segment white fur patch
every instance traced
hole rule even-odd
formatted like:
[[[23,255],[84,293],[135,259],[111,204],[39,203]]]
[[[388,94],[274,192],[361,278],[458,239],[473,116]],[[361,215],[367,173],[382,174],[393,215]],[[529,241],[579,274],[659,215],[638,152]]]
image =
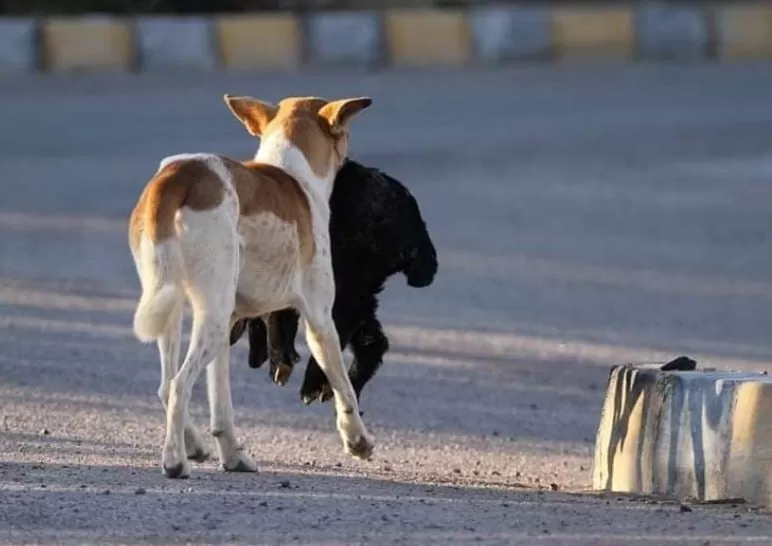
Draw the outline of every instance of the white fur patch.
[[[157,172],[159,172],[171,163],[183,160],[200,160],[209,162],[213,158],[217,159],[217,155],[209,153],[183,153],[164,157],[160,163]]]
[[[304,153],[280,132],[276,132],[263,139],[255,157],[255,161],[271,164],[284,170],[296,179],[310,197],[315,199],[321,197],[327,204],[332,192],[335,173],[331,171],[327,177],[320,177],[314,173]]]

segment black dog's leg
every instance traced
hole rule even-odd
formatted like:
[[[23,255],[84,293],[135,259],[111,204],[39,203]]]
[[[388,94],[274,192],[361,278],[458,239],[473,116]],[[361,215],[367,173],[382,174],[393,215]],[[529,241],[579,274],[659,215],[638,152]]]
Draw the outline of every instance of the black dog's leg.
[[[382,330],[382,326],[375,315],[371,315],[355,333],[350,342],[352,351],[354,355],[354,360],[349,371],[349,375],[358,400],[363,388],[373,377],[382,364],[384,355],[389,349],[389,340]]]
[[[249,350],[248,361],[249,367],[255,369],[261,367],[267,358],[267,343],[266,328],[265,324],[261,318],[257,317],[254,318],[238,320],[233,326],[230,333],[230,345],[234,345],[241,337],[246,329],[248,330]]]
[[[307,405],[318,399],[325,402],[325,398],[329,396],[329,386],[326,376],[319,366],[316,360],[311,356],[308,361],[303,381],[300,392],[302,402]]]
[[[267,359],[268,354],[267,347],[267,336],[266,325],[261,317],[251,318],[248,322],[248,332],[249,348],[248,361],[249,367],[255,369],[260,368]]]
[[[273,381],[278,385],[282,386],[286,384],[290,377],[295,363],[299,361],[300,357],[295,348],[295,341],[299,325],[299,315],[292,307],[268,314],[268,335],[270,342],[270,374]]]
[[[240,339],[247,327],[248,319],[239,319],[233,326],[230,333],[230,340],[229,342],[231,346],[233,345]]]

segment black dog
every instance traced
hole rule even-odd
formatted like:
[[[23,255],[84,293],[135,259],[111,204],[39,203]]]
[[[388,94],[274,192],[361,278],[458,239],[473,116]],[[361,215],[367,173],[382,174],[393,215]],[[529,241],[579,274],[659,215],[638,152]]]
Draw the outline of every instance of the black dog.
[[[402,272],[411,287],[424,287],[432,283],[438,267],[435,247],[430,237],[416,201],[407,188],[397,180],[373,168],[369,168],[347,159],[336,177],[330,201],[331,216],[330,223],[331,250],[336,289],[333,317],[343,349],[350,344],[354,356],[349,375],[358,398],[365,384],[373,377],[389,347],[389,343],[376,316],[378,303],[377,296],[390,276]],[[270,355],[270,371],[275,384],[284,385],[291,374],[294,365],[300,358],[294,346],[300,315],[293,309],[284,309],[259,318],[243,319],[236,323],[231,332],[230,343],[234,344],[248,327],[250,368],[259,368]],[[308,362],[301,390],[301,398],[306,405],[317,399],[324,403],[333,396],[326,377],[312,356]]]

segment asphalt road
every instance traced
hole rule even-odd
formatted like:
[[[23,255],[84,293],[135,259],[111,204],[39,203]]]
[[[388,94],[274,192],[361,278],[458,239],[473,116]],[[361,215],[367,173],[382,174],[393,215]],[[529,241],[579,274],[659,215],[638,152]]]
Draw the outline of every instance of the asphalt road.
[[[772,72],[766,64],[728,67],[529,68],[495,71],[446,71],[280,75],[162,75],[21,79],[0,82],[0,419],[0,543],[52,543],[451,544],[727,544],[772,541],[772,516],[743,506],[697,507],[686,513],[677,505],[589,493],[592,445],[609,365],[633,361],[659,361],[687,353],[704,366],[750,370],[765,369],[772,354],[772,214]],[[342,453],[330,404],[305,407],[299,401],[300,368],[285,389],[272,386],[265,370],[248,370],[243,340],[234,353],[233,386],[238,432],[262,468],[259,475],[225,475],[211,462],[196,466],[190,481],[167,481],[159,470],[164,415],[155,394],[160,376],[156,348],[137,343],[129,326],[139,288],[126,243],[126,219],[138,195],[162,157],[178,152],[215,151],[248,158],[258,146],[222,104],[223,92],[275,100],[285,95],[372,96],[375,102],[353,125],[352,156],[403,179],[417,196],[439,251],[440,273],[431,288],[411,289],[395,277],[382,297],[382,319],[393,342],[383,369],[362,395],[364,418],[377,440],[375,460],[364,464]],[[202,380],[194,395],[194,417],[204,431],[208,424]]]

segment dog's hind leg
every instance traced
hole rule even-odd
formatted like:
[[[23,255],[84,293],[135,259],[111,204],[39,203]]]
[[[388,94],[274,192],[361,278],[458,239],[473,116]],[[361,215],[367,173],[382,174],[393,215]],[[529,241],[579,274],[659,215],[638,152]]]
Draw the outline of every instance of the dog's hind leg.
[[[178,373],[182,332],[182,306],[180,305],[174,311],[166,331],[160,336],[157,342],[161,363],[161,383],[158,391],[158,395],[165,410],[168,410],[168,403],[172,378]],[[200,435],[187,414],[185,415],[184,434],[185,450],[187,459],[202,462],[209,458],[209,454]]]

